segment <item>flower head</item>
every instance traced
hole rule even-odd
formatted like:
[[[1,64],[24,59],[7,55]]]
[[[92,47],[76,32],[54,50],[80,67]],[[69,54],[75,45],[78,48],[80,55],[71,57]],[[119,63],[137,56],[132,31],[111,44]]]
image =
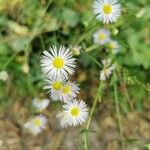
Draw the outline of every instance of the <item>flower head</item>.
[[[61,127],[64,128],[68,127],[68,120],[69,122],[68,114],[63,111],[64,112],[59,112],[56,117],[59,121]]]
[[[44,116],[40,115],[38,116],[37,116],[28,122],[24,124],[24,127],[28,129],[29,131],[35,135],[39,134],[45,127],[47,122],[47,120]]]
[[[62,126],[66,126],[65,127],[69,125],[71,126],[74,125],[72,126],[82,125],[86,120],[88,116],[88,110],[87,106],[85,102],[81,100],[79,101],[75,100],[71,100],[73,101],[70,101],[64,105],[63,104],[64,111],[62,112],[58,115],[56,116],[58,117],[60,122]],[[61,117],[62,116],[64,117]]]
[[[93,34],[94,40],[95,43],[98,44],[102,45],[108,43],[110,40],[110,34],[109,30],[105,29],[101,29],[97,31]]]
[[[62,93],[63,87],[63,83],[67,81],[63,78],[49,78],[45,80],[46,86],[45,85],[44,89],[48,89],[48,93],[50,93],[50,98],[51,96],[52,100],[57,101],[61,99],[62,99]]]
[[[70,48],[73,54],[74,55],[78,56],[80,54],[81,46],[70,46]]]
[[[76,65],[75,64],[75,58],[73,58],[73,56],[71,52],[63,46],[59,46],[61,47],[58,49],[54,46],[55,47],[51,47],[49,51],[44,50],[43,55],[41,60],[41,64],[42,70],[43,72],[50,77],[54,78],[59,77],[63,77],[67,78],[69,73],[70,74],[72,75],[74,73],[74,69]]]
[[[108,48],[111,49],[113,54],[117,54],[120,50],[120,46],[118,42],[113,40],[111,40],[108,44]]]
[[[94,15],[95,13],[97,16],[96,18],[101,21],[103,21],[103,23],[107,23],[105,24],[116,22],[121,13],[121,6],[119,2],[117,1],[119,0],[95,0],[93,6]]]
[[[42,99],[34,98],[32,102],[33,105],[37,110],[41,112],[42,111],[48,106],[50,101],[47,99]]]
[[[109,78],[115,68],[115,66],[111,64],[111,60],[102,60],[103,68],[100,72],[100,80],[104,80],[103,81],[107,79],[105,78]]]
[[[67,83],[64,83],[62,91],[62,101],[66,103],[75,98],[79,92],[80,89],[79,89],[78,85],[73,82],[69,81],[65,82]]]
[[[4,81],[8,80],[9,77],[7,72],[5,71],[0,71],[0,80]]]

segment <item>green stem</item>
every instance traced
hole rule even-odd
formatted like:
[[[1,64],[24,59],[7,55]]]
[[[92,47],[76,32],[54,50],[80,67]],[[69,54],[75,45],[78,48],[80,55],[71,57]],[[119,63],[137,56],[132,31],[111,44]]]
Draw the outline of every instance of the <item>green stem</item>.
[[[18,53],[17,51],[16,53],[15,53],[11,56],[7,62],[3,67],[3,70],[6,70],[7,67],[15,57]]]
[[[89,52],[94,50],[100,47],[98,46],[100,45],[93,45],[91,46],[87,48],[86,47],[86,52]]]
[[[89,131],[85,130],[84,139],[84,149],[87,150],[88,150],[88,132]]]
[[[102,83],[100,83],[99,86],[96,96],[94,100],[93,106],[92,106],[88,120],[86,126],[85,130],[84,145],[84,149],[87,150],[88,150],[88,132],[91,122],[94,112],[95,109],[98,102],[98,99],[99,99],[101,95]],[[100,103],[101,101],[102,100],[99,101]]]
[[[121,116],[119,107],[118,103],[119,103],[118,95],[117,86],[117,77],[115,71],[113,73],[114,87],[114,92],[115,104],[117,116],[118,121],[118,125],[120,134],[121,142],[122,150],[124,150],[123,134],[123,133],[121,121]]]
[[[97,64],[101,69],[102,67],[102,65],[94,58],[85,51],[83,50],[80,51],[83,53],[90,59],[94,62],[96,63],[94,64]]]
[[[43,36],[41,34],[39,37],[41,44],[42,49],[45,50],[46,48],[44,43]]]

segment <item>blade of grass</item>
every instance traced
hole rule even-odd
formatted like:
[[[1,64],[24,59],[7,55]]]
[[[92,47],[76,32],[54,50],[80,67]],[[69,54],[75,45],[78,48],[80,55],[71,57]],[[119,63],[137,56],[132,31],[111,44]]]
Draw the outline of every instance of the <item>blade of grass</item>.
[[[114,94],[115,104],[117,116],[119,131],[121,140],[121,144],[122,150],[124,150],[124,146],[123,135],[122,125],[121,120],[121,115],[119,107],[118,90],[117,92],[117,76],[115,71],[113,72],[113,76],[114,90]]]

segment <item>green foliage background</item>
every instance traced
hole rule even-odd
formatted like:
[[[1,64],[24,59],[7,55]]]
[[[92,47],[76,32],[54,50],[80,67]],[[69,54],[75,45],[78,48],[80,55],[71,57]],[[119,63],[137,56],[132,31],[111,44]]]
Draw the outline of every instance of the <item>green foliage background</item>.
[[[150,8],[148,5],[148,0],[121,0],[122,10],[122,15],[116,23],[111,25],[105,25],[106,28],[110,29],[113,39],[117,39],[121,46],[121,52],[115,56],[105,51],[106,46],[100,46],[94,45],[93,38],[93,33],[100,28],[104,27],[104,25],[95,19],[95,17],[92,12],[92,8],[93,0],[55,0],[51,1],[41,0],[0,0],[0,70],[6,70],[9,75],[9,80],[5,83],[0,80],[0,104],[1,108],[4,108],[16,100],[30,100],[34,97],[44,97],[43,84],[43,78],[40,67],[40,58],[42,51],[52,45],[58,45],[63,44],[67,46],[70,45],[81,45],[83,50],[79,57],[77,58],[78,62],[77,75],[76,73],[77,81],[81,83],[81,87],[83,91],[83,97],[90,103],[95,93],[89,94],[88,93],[96,88],[99,78],[99,71],[101,68],[91,59],[88,57],[90,56],[100,62],[100,60],[109,57],[113,58],[118,65],[118,70],[120,101],[119,105],[124,113],[127,113],[131,107],[141,111],[143,108],[144,101],[149,101],[150,82],[150,48],[150,35],[149,31],[150,27],[149,20],[150,22]],[[112,86],[110,81],[110,88],[107,87],[104,95],[113,98],[112,94],[113,92]],[[108,87],[109,82],[104,86]]]

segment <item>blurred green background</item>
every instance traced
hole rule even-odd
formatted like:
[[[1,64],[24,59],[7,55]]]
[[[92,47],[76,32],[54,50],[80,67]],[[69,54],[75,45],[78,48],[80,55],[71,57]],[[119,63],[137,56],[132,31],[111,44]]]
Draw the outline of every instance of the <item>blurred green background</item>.
[[[24,104],[26,108],[30,110],[30,102],[35,97],[46,97],[46,93],[43,89],[44,82],[40,66],[40,59],[42,51],[53,45],[79,45],[83,48],[81,54],[77,56],[78,66],[76,70],[76,73],[73,79],[80,83],[81,91],[81,97],[91,106],[99,80],[99,67],[89,56],[100,62],[103,58],[112,58],[118,66],[117,72],[119,81],[118,85],[119,93],[119,104],[122,114],[125,115],[130,112],[142,112],[146,115],[149,109],[150,103],[149,93],[150,89],[150,8],[148,0],[121,0],[122,10],[122,14],[118,21],[111,25],[104,25],[97,20],[93,14],[92,9],[93,0],[14,0],[0,0],[0,71],[7,71],[9,77],[6,82],[0,80],[0,106],[2,110],[12,107],[16,100]],[[120,53],[113,55],[105,51],[105,46],[98,46],[93,43],[93,33],[97,30],[104,27],[109,28],[111,32],[111,36],[119,42],[121,46]],[[108,103],[114,104],[113,95],[113,86],[110,78],[106,84],[105,82],[103,95],[104,99],[108,99]]]

